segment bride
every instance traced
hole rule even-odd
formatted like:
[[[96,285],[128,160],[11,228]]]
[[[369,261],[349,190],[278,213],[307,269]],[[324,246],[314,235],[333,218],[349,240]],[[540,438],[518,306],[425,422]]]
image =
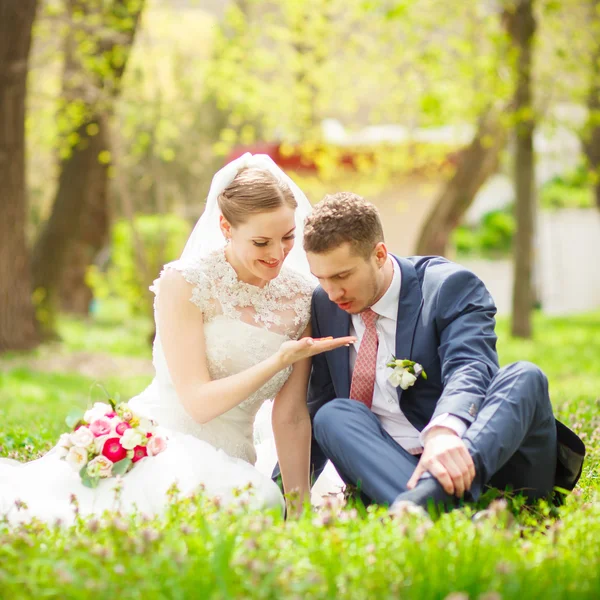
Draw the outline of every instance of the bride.
[[[166,506],[169,488],[175,483],[182,494],[192,493],[202,485],[207,495],[220,498],[224,503],[240,501],[239,490],[250,485],[249,501],[256,506],[283,507],[284,501],[277,485],[253,466],[257,459],[252,435],[255,417],[262,404],[273,397],[272,422],[276,448],[285,490],[298,490],[301,500],[309,497],[309,455],[311,428],[305,401],[311,356],[351,343],[354,339],[314,340],[310,337],[310,307],[313,285],[302,245],[303,221],[312,208],[303,193],[266,155],[245,155],[221,169],[213,179],[205,208],[179,260],[168,264],[153,286],[157,332],[153,347],[154,379],[147,389],[127,403],[136,414],[156,421],[168,438],[166,451],[142,460],[121,480],[120,500],[121,508],[156,515]],[[0,461],[0,513],[13,522],[35,517],[48,521],[73,519],[72,495],[76,495],[80,514],[97,514],[114,507],[116,478],[103,479],[95,489],[86,488],[56,447],[39,459],[25,464],[9,461]]]

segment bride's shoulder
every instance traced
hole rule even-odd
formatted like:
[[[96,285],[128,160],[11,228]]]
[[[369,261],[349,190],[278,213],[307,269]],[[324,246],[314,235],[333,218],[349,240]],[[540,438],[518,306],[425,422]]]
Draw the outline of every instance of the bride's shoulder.
[[[214,252],[206,256],[198,259],[186,260],[177,260],[166,264],[163,269],[160,276],[160,280],[179,281],[184,280],[189,284],[194,286],[201,285],[205,285],[206,281],[212,279],[216,274],[219,269],[220,261],[217,253]]]
[[[176,286],[180,286],[186,283],[193,286],[201,284],[205,276],[204,270],[199,261],[188,261],[176,260],[165,265],[158,279],[161,285]]]
[[[203,310],[209,305],[213,294],[212,283],[215,279],[215,269],[217,262],[211,254],[200,259],[188,260],[177,260],[166,264],[163,268],[160,275],[150,288],[156,296],[163,294],[167,294],[175,299],[188,300]]]

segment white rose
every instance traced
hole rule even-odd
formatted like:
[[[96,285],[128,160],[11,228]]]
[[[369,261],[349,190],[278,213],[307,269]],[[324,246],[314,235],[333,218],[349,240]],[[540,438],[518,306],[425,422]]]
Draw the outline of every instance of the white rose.
[[[92,476],[96,476],[98,475],[102,478],[106,478],[112,476],[112,468],[114,463],[104,456],[101,455],[96,457],[88,463],[88,473]],[[92,472],[89,472],[91,468]]]
[[[126,430],[121,438],[120,442],[123,448],[130,450],[134,449],[136,446],[141,445],[145,437],[139,430],[132,428]]]
[[[57,446],[56,452],[60,459],[66,458],[69,452],[69,449],[63,446]]]
[[[405,370],[402,375],[400,386],[403,390],[406,390],[416,382],[417,378],[416,376]]]
[[[112,407],[106,403],[96,402],[91,409],[85,412],[84,416],[84,420],[89,423],[90,423],[105,416],[108,412],[109,413],[113,411]]]
[[[70,439],[70,434],[68,433],[63,433],[59,438],[57,445],[60,447],[68,450],[72,445],[72,443]]]
[[[77,446],[73,446],[68,452],[66,457],[66,461],[75,471],[79,472],[83,466],[87,463],[88,457],[87,451],[83,448]]]
[[[95,437],[91,431],[86,427],[82,426],[72,433],[70,435],[70,440],[73,445],[82,448],[86,448],[90,446],[94,441]]]
[[[104,435],[106,436],[102,436],[95,438],[94,443],[96,452],[101,453],[103,449],[105,443],[107,439],[108,439],[115,436],[112,435]]]

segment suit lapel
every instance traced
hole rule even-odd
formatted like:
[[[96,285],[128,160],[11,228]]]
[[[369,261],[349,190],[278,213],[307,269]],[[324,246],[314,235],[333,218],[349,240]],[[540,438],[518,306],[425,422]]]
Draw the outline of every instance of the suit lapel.
[[[408,260],[394,256],[394,258],[400,266],[401,272],[401,290],[398,308],[395,348],[395,357],[401,359],[412,359],[412,351],[415,331],[418,319],[423,303],[423,298],[419,281],[413,264]],[[400,400],[402,392],[402,388],[397,387],[399,400]]]
[[[327,353],[326,356],[337,397],[344,398],[349,397],[350,387],[349,348],[345,346]],[[331,325],[327,327],[328,335],[335,337],[341,337],[348,336],[350,331],[351,319],[350,315],[338,308],[335,304],[331,304],[331,312],[328,316]]]

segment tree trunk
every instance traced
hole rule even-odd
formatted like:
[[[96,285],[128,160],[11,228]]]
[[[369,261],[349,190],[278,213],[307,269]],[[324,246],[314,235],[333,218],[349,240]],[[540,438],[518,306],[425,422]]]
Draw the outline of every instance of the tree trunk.
[[[26,238],[27,204],[25,169],[25,101],[32,27],[35,17],[37,4],[36,0],[0,0],[0,186],[0,201],[2,216],[0,223],[0,351],[32,349],[40,342],[31,292],[30,256]]]
[[[59,295],[65,308],[86,314],[92,295],[85,282],[87,267],[108,239],[110,220],[108,201],[108,163],[99,161],[99,154],[110,150],[109,132],[103,123],[105,115],[111,115],[114,101],[119,92],[121,80],[134,39],[144,1],[136,5],[136,13],[127,12],[130,0],[113,0],[110,16],[103,25],[98,41],[98,54],[94,57],[111,56],[116,47],[122,49],[101,75],[90,73],[82,64],[81,57],[73,58],[77,51],[72,47],[67,54],[65,78],[73,77],[85,83],[68,90],[67,100],[86,101],[87,121],[76,130],[79,141],[68,158],[62,160],[58,187],[52,213],[36,243],[33,256],[33,275],[35,288],[40,291],[49,320],[46,324],[47,334],[52,335],[54,328],[54,316],[58,308]],[[111,30],[110,19],[117,14],[122,19],[125,13],[133,20],[129,30],[119,32]],[[70,9],[89,13],[91,7],[82,0],[70,0]]]
[[[479,190],[488,178],[498,170],[500,154],[506,143],[506,130],[501,121],[501,114],[491,109],[479,119],[477,132],[471,144],[460,153],[456,170],[453,176],[438,196],[421,230],[416,249],[416,255],[445,255],[450,237],[454,229],[459,225]]]
[[[84,209],[89,201],[89,197],[98,198],[91,188],[90,175],[97,173],[100,166],[104,171],[106,167],[98,162],[98,154],[104,147],[104,142],[100,135],[89,136],[85,129],[94,122],[82,125],[77,131],[81,141],[68,159],[62,160],[58,188],[52,212],[35,246],[32,263],[34,288],[42,297],[42,303],[47,319],[43,324],[46,335],[52,335],[54,330],[54,316],[58,307],[56,294],[58,286],[66,266],[75,254],[74,250],[76,243],[80,238],[80,230],[84,222]]]
[[[597,36],[600,34],[600,1],[594,0],[591,3],[591,17],[593,29],[596,33],[596,43],[597,45],[593,54],[590,78],[590,86],[587,103],[588,109],[588,121],[584,137],[584,149],[588,162],[588,167],[592,170],[595,175],[594,180],[594,190],[596,206],[600,211],[600,41]]]
[[[533,140],[535,125],[532,97],[532,70],[533,46],[536,27],[533,4],[533,0],[519,0],[511,13],[506,15],[507,29],[518,52],[514,105],[516,120],[515,128],[516,140],[514,175],[516,199],[515,206],[516,228],[515,241],[513,250],[514,278],[511,331],[513,336],[526,338],[530,338],[532,334],[531,316],[534,304],[533,265],[536,204],[535,191],[535,162]]]
[[[93,261],[99,251],[108,243],[110,224],[110,216],[108,196],[108,165],[100,163],[97,159],[99,153],[110,148],[109,137],[101,119],[93,122],[99,128],[94,140],[88,140],[89,148],[82,151],[91,153],[85,186],[81,191],[82,213],[77,237],[73,240],[72,247],[60,278],[60,308],[67,312],[87,316],[93,295],[91,290],[86,283],[86,275],[88,267]]]
[[[74,314],[87,315],[92,298],[92,292],[85,282],[87,268],[107,241],[109,233],[108,186],[107,165],[93,159],[93,154],[98,155],[109,150],[108,134],[92,103],[85,107],[91,113],[90,124],[84,132],[85,136],[73,151],[92,153],[87,162],[86,181],[80,191],[81,197],[81,215],[77,235],[73,240],[62,272],[58,275],[60,279],[58,287],[60,309]],[[70,103],[79,101],[90,95],[85,83],[91,79],[83,64],[77,48],[77,36],[82,32],[73,22],[73,14],[76,10],[89,17],[93,7],[79,0],[68,0],[68,12],[71,26],[66,34],[64,47],[65,59],[63,74],[62,97],[67,109]],[[91,82],[90,88],[103,82]],[[64,168],[69,169],[67,162]]]

